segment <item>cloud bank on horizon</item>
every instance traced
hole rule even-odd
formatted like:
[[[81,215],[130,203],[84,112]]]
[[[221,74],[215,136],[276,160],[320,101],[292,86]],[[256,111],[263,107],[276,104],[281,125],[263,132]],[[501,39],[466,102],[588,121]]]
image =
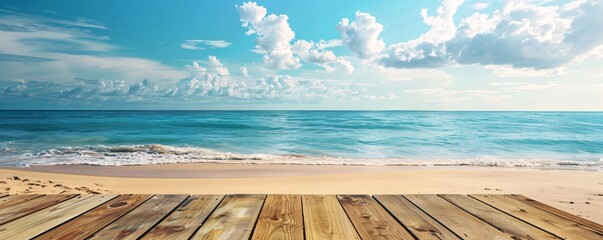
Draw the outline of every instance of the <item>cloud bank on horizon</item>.
[[[161,48],[153,53],[149,50],[132,50],[127,35],[114,37],[111,33],[120,29],[89,17],[70,18],[40,6],[41,13],[31,13],[14,6],[0,8],[0,108],[119,108],[125,106],[132,108],[183,108],[194,109],[225,108],[384,109],[472,109],[603,110],[603,61],[603,2],[594,0],[552,1],[507,0],[499,3],[491,3],[457,0],[442,0],[430,8],[422,8],[417,12],[404,12],[404,19],[419,23],[401,22],[401,14],[381,20],[380,15],[388,16],[387,12],[358,9],[351,17],[341,16],[339,22],[323,23],[326,34],[308,34],[307,25],[299,29],[309,37],[297,36],[293,26],[301,26],[285,13],[272,11],[258,2],[245,2],[234,5],[235,18],[227,17],[220,20],[239,25],[221,38],[188,30],[174,46],[166,47],[162,37],[148,41]],[[401,35],[407,28],[418,29]],[[167,57],[164,51],[176,52]]]

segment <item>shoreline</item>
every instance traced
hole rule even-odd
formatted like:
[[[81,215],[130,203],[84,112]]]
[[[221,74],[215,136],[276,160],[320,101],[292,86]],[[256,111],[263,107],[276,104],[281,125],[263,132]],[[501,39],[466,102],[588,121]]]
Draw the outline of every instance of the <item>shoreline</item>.
[[[456,194],[521,194],[552,206],[600,223],[603,223],[603,172],[586,170],[489,167],[376,166],[297,165],[257,164],[229,164],[192,163],[188,164],[172,164],[129,166],[99,166],[83,165],[39,166],[23,168],[0,168],[0,189],[4,193],[16,194],[31,193],[51,194],[62,193],[156,193],[216,194],[237,193],[262,194]]]
[[[521,166],[497,166],[465,165],[407,165],[403,164],[397,165],[391,165],[329,164],[310,164],[256,163],[209,162],[199,162],[195,163],[171,163],[128,165],[101,165],[79,164],[35,165],[24,167],[0,167],[0,169],[11,169],[32,172],[76,175],[110,177],[137,178],[242,178],[303,176],[327,174],[361,173],[376,172],[399,171],[472,169],[479,170],[485,169],[514,170],[561,171],[596,172],[603,173],[600,169],[574,166],[566,167],[543,167]]]

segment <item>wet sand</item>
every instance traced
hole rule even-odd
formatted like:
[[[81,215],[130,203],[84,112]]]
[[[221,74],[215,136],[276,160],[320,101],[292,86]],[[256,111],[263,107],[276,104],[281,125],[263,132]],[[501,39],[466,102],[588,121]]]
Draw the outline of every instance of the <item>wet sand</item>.
[[[603,172],[594,171],[485,167],[435,167],[383,166],[335,166],[256,164],[176,164],[133,166],[91,166],[79,165],[57,166],[39,166],[24,168],[0,168],[0,192],[13,194],[34,193],[176,193],[199,194],[249,193],[286,194],[401,194],[456,193],[460,194],[481,193],[501,194],[512,193],[522,194],[558,208],[597,222],[603,223]]]

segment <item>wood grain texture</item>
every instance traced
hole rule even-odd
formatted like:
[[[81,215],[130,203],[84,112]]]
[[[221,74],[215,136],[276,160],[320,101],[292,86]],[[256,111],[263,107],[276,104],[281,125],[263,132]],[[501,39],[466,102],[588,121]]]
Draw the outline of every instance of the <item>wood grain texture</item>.
[[[432,218],[405,198],[400,195],[375,195],[374,198],[378,201],[400,222],[415,236],[420,239],[431,240],[445,239],[456,240],[461,239]]]
[[[37,198],[44,196],[44,194],[26,194],[22,195],[12,195],[1,198],[0,199],[0,209],[8,208],[9,207]]]
[[[9,207],[37,198],[44,196],[44,194],[27,194],[23,195],[12,195],[1,198],[0,199],[0,209],[8,208]]]
[[[493,226],[499,230],[509,235],[514,239],[559,239],[559,238],[524,222],[481,202],[466,195],[453,195],[445,194],[439,196],[473,215],[483,221]]]
[[[64,201],[76,196],[78,195],[73,194],[71,195],[48,195],[30,200],[7,208],[0,209],[0,225],[11,221],[46,208]]]
[[[72,240],[77,239],[85,239],[104,227],[127,213],[151,197],[153,195],[145,194],[128,194],[119,196],[70,221],[63,224],[47,232],[36,238],[37,239],[68,239]]]
[[[187,195],[155,195],[128,213],[91,236],[89,239],[137,239],[165,217],[189,196]]]
[[[209,216],[224,197],[224,195],[193,195],[186,200],[171,214],[149,232],[144,235],[143,239],[187,239],[192,236],[195,232]]]
[[[425,195],[403,195],[409,200],[428,214],[434,218],[463,239],[492,239],[510,239],[510,236],[507,235],[486,223],[478,219],[466,212],[436,195],[427,194]]]
[[[540,209],[553,214],[580,224],[591,228],[603,234],[603,225],[597,223],[577,216],[566,212],[530,198],[524,196],[522,195],[512,194],[508,196],[524,203]]]
[[[303,240],[303,231],[302,200],[300,195],[268,195],[258,219],[253,235],[252,239],[257,240],[267,239],[290,240]]]
[[[377,202],[370,195],[339,195],[338,199],[354,226],[356,230],[362,239],[406,239],[411,240],[415,238],[409,233]]]
[[[304,223],[306,239],[311,240],[334,239],[340,239],[344,240],[353,239],[360,239],[353,225],[335,196],[333,195],[305,195],[302,197],[303,203],[303,209]]]
[[[192,238],[193,239],[249,239],[265,199],[267,195],[227,195],[224,199],[211,215],[208,219]]]
[[[547,212],[503,195],[469,195],[491,206],[507,213],[513,216],[538,227],[561,238],[574,239],[603,239],[603,235],[594,230],[576,223]]]
[[[30,239],[60,224],[80,215],[93,208],[118,196],[117,194],[104,194],[100,195],[92,194],[90,195],[81,195],[62,202],[26,216],[15,220],[0,226],[0,239]]]

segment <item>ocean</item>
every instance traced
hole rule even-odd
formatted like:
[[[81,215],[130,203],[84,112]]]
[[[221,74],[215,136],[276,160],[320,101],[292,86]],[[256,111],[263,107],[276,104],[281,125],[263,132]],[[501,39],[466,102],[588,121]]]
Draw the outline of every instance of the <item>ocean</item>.
[[[584,168],[600,170],[603,166],[603,112],[467,112],[445,111],[0,111],[0,166],[54,165],[59,164],[126,165],[202,162],[371,165],[448,165],[571,168]]]

